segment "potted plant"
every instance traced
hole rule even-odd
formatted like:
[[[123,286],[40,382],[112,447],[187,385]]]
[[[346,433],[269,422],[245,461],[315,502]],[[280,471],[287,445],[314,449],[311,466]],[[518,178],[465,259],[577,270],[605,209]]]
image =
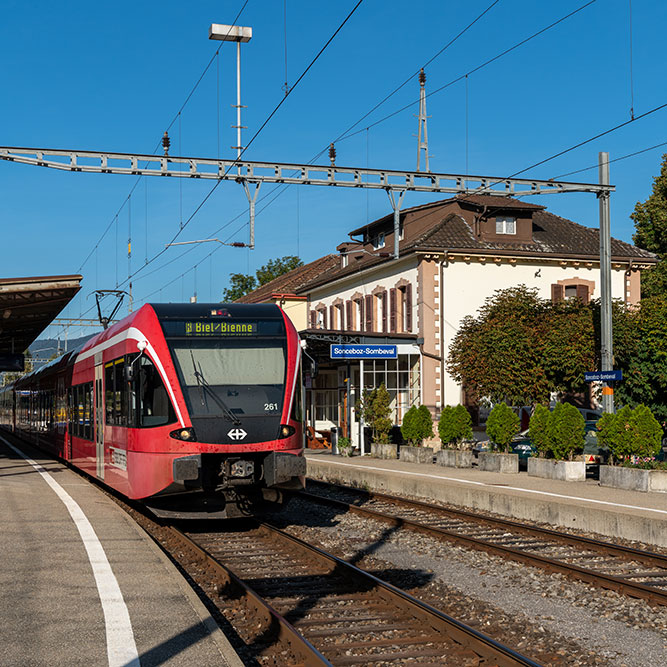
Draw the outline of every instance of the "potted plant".
[[[660,452],[662,432],[660,425],[648,407],[640,404],[634,410],[626,405],[615,414],[604,414],[598,423],[599,434],[598,438],[601,445],[608,447],[611,453],[610,460],[611,465],[600,465],[600,485],[646,492],[650,491],[667,492],[667,470],[662,463],[656,460],[656,456]]]
[[[518,473],[518,455],[509,453],[510,444],[513,438],[519,431],[519,417],[504,402],[495,405],[491,411],[487,420],[487,434],[496,447],[502,449],[502,453],[490,452],[480,452],[478,458],[479,469],[487,471],[510,473]]]
[[[353,456],[353,446],[351,441],[349,437],[342,436],[338,438],[337,447],[339,455],[349,457]]]
[[[398,447],[390,442],[390,435],[392,424],[390,417],[391,411],[390,405],[391,399],[383,382],[379,387],[369,391],[365,391],[362,398],[357,407],[365,423],[371,427],[372,434],[371,449],[371,456],[378,458],[398,458]]]
[[[527,462],[528,475],[568,481],[583,481],[586,477],[585,461],[574,461],[574,453],[583,449],[585,434],[585,421],[579,410],[572,405],[559,402],[551,413],[545,406],[537,406],[530,422],[529,432],[531,440],[540,454],[539,458],[529,458]],[[552,458],[544,458],[547,454]]]
[[[473,455],[472,450],[461,450],[462,442],[473,438],[471,417],[464,405],[453,406],[445,406],[442,411],[438,423],[438,432],[443,448],[437,453],[436,461],[439,465],[462,468],[472,467]]]
[[[400,460],[419,463],[432,463],[433,457],[433,447],[423,447],[423,440],[433,437],[433,425],[430,411],[424,404],[418,407],[413,405],[404,416],[401,431],[403,438],[408,442],[408,446],[401,446],[400,451]]]

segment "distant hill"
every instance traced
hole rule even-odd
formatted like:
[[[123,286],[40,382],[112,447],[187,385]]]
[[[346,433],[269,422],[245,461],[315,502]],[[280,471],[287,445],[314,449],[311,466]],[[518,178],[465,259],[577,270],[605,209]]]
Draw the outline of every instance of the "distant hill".
[[[49,338],[36,340],[29,348],[31,355],[37,364],[44,363],[58,353],[63,354],[84,343],[98,332],[89,335],[74,339],[66,340],[49,339]]]

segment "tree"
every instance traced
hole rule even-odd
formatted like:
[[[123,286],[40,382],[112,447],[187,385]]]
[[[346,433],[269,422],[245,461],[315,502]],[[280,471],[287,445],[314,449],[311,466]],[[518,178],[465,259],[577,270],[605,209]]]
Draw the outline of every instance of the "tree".
[[[487,420],[487,433],[493,442],[502,448],[506,454],[509,450],[509,445],[512,439],[519,431],[519,418],[506,403],[499,403],[493,407]]]
[[[639,308],[629,313],[629,324],[624,345],[618,345],[616,338],[614,342],[616,368],[623,370],[623,380],[617,384],[615,391],[617,398],[621,403],[634,407],[640,404],[648,406],[659,421],[663,423],[667,421],[667,327],[667,296],[663,295],[641,300]]]
[[[251,292],[261,286],[290,271],[303,265],[303,263],[297,256],[283,256],[285,257],[270,260],[256,271],[254,276],[240,273],[230,274],[230,287],[223,290],[222,299],[225,302],[232,302]]]
[[[252,276],[240,273],[230,274],[230,279],[229,281],[230,287],[223,290],[222,298],[223,302],[233,302],[257,288],[256,279]]]
[[[290,271],[303,265],[303,263],[297,256],[285,256],[281,258],[270,260],[256,271],[256,276],[259,286],[263,285],[280,276]]]
[[[657,266],[642,273],[642,296],[650,297],[664,294],[667,289],[667,153],[662,158],[660,174],[654,178],[652,193],[645,202],[637,202],[633,213],[630,217],[635,223],[635,233],[632,239],[637,246],[655,253],[659,256],[660,260]]]
[[[539,298],[536,290],[521,286],[497,291],[487,299],[476,316],[465,317],[449,349],[447,368],[457,382],[463,385],[473,400],[487,399],[492,402],[505,402],[516,406],[548,402],[553,392],[576,393],[585,390],[584,372],[595,367],[595,335],[592,307],[576,299],[554,304]]]

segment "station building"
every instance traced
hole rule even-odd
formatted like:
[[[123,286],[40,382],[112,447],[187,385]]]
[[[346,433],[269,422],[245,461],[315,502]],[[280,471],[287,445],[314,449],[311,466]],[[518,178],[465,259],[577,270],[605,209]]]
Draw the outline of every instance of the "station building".
[[[240,299],[244,302],[272,301],[283,307],[307,342],[307,352],[320,363],[317,377],[307,380],[306,400],[308,422],[323,439],[335,428],[363,450],[363,425],[354,408],[363,391],[385,384],[391,396],[394,423],[398,425],[411,405],[426,404],[436,419],[444,406],[462,403],[470,409],[475,420],[476,411],[463,390],[447,372],[445,362],[450,345],[464,316],[473,315],[495,291],[523,284],[537,290],[540,297],[556,301],[573,297],[586,301],[600,297],[600,232],[546,211],[546,207],[498,195],[464,195],[407,209],[400,214],[398,259],[394,257],[394,213],[349,232],[350,240],[339,244],[337,251],[289,272]],[[657,263],[654,254],[612,238],[612,297],[633,305],[640,300],[640,271]],[[337,358],[332,346],[393,345],[394,357]]]

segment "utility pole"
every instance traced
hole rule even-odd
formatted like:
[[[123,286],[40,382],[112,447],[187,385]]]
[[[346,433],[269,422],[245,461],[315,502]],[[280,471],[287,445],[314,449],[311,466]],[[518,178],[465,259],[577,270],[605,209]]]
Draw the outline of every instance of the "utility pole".
[[[420,172],[420,163],[421,151],[424,150],[425,160],[425,168],[428,173],[430,171],[429,164],[428,142],[427,129],[426,100],[425,87],[426,76],[422,67],[419,74],[420,92],[420,97],[418,121],[418,150],[417,167],[416,171]]]
[[[610,192],[605,189],[598,192],[599,204],[600,236],[600,272],[601,294],[601,372],[613,370],[612,302],[611,283],[611,245],[610,222]],[[613,388],[609,381],[604,381],[602,389],[602,407],[604,413],[614,413],[614,401]],[[609,154],[605,152],[599,152],[599,185],[609,185]]]

